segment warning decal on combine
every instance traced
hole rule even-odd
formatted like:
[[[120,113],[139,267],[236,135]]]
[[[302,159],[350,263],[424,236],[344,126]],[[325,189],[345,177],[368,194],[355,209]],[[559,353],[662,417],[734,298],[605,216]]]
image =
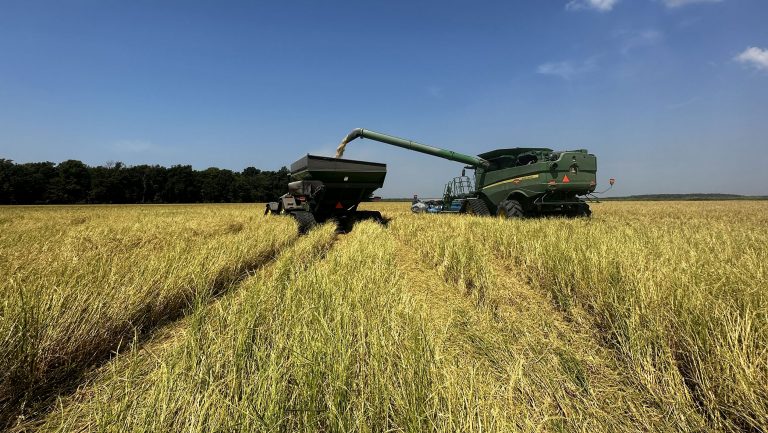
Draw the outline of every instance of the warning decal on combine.
[[[335,207],[337,209],[343,209],[343,207],[341,203],[339,202],[338,201]]]
[[[569,183],[570,181],[570,180],[567,175],[564,175],[563,182],[564,183]]]

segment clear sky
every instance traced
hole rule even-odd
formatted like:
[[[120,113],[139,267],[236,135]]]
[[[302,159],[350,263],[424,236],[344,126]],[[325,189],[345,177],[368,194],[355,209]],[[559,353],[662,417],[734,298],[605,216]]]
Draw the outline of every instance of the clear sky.
[[[119,160],[126,163],[189,164],[201,170],[210,166],[240,170],[248,166],[274,170],[308,153],[331,155],[341,138],[354,127],[367,128],[471,154],[502,147],[587,148],[598,156],[600,185],[617,177],[616,194],[712,192],[768,195],[768,0],[598,0],[462,1],[224,1],[0,0],[0,157],[22,162],[79,159],[93,166]],[[383,196],[439,196],[443,183],[460,172],[461,165],[363,139],[350,143],[344,157],[388,163],[389,173]]]

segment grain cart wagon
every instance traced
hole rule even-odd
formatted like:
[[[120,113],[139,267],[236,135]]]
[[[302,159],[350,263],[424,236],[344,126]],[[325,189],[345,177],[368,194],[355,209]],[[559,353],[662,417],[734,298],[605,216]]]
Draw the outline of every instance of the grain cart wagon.
[[[370,219],[383,223],[387,223],[378,211],[357,211],[359,203],[369,199],[374,191],[383,185],[386,174],[386,165],[380,163],[307,155],[291,164],[290,173],[292,181],[288,185],[288,192],[275,201],[267,204],[265,214],[287,214],[297,219],[300,233],[304,233],[318,223],[335,219],[339,232],[349,232],[356,221]]]
[[[349,133],[339,146],[337,156],[343,155],[346,144],[357,138],[366,138],[411,150],[466,164],[465,169],[474,170],[474,180],[465,175],[465,170],[445,186],[441,212],[466,213],[481,215],[495,215],[506,218],[543,215],[561,215],[575,217],[587,217],[591,215],[589,206],[582,197],[593,193],[596,187],[596,157],[584,149],[565,151],[557,151],[547,148],[512,148],[492,150],[475,156],[471,156],[364,129],[358,128]]]

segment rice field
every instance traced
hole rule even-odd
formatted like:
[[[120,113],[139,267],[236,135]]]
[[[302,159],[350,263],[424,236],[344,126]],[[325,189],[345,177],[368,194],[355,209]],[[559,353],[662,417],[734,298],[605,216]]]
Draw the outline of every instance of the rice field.
[[[768,431],[768,202],[612,202],[595,205],[590,220],[558,219],[505,220],[451,215],[413,215],[403,203],[368,203],[392,219],[387,227],[364,221],[349,234],[337,235],[329,224],[298,238],[291,218],[263,216],[259,205],[39,207],[0,207],[0,291],[0,419],[9,431],[296,431],[369,432],[392,431],[589,431],[620,432],[651,431]]]

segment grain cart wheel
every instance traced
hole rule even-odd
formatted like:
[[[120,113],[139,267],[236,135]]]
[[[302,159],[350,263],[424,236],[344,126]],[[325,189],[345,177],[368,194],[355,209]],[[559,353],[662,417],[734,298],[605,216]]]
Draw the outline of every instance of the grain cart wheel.
[[[592,213],[587,203],[581,202],[581,203],[574,205],[571,209],[566,215],[567,217],[572,218],[589,218]]]
[[[389,220],[383,216],[379,211],[355,211],[355,217],[356,221],[369,220],[373,221],[382,225],[386,226]]]
[[[524,218],[524,212],[521,204],[516,200],[505,200],[500,202],[497,209],[497,216],[501,218],[509,219],[516,218]]]
[[[577,212],[577,217],[590,218],[592,213],[588,204],[586,203],[582,203],[578,205]]]
[[[486,204],[483,200],[478,198],[479,199],[469,199],[465,208],[465,213],[480,216],[487,216],[491,214]]]
[[[358,219],[354,212],[349,214],[343,215],[336,217],[336,233],[341,234],[345,234],[351,232],[354,226]]]
[[[307,211],[294,211],[290,213],[293,218],[295,218],[298,223],[299,227],[299,234],[305,234],[312,228],[317,224],[313,214]]]

